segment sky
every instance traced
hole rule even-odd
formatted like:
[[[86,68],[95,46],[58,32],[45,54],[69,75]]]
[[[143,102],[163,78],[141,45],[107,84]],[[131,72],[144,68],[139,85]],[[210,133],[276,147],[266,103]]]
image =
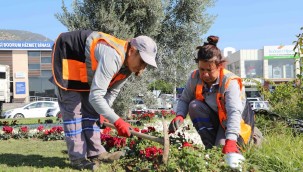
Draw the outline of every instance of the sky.
[[[201,36],[205,38],[210,35],[215,35],[220,37],[218,47],[222,49],[226,47],[232,47],[237,50],[244,49],[261,49],[265,46],[278,45],[291,45],[296,39],[296,35],[303,32],[299,29],[303,26],[303,16],[302,12],[303,0],[221,0],[217,0],[214,7],[207,9],[208,13],[218,16],[207,33]],[[62,32],[68,31],[65,26],[59,22],[55,15],[57,13],[62,13],[61,4],[62,6],[62,0],[28,0],[24,1],[16,0],[0,0],[1,4],[0,11],[0,29],[6,29],[23,30],[41,34],[53,40]],[[66,5],[70,6],[73,0],[64,0]]]

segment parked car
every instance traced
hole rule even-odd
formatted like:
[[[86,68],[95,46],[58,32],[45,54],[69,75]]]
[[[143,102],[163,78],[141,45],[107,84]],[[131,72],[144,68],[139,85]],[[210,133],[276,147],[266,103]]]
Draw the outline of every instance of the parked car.
[[[251,101],[249,102],[252,108],[252,110],[259,110],[261,109],[266,110],[270,110],[269,102],[267,101]]]
[[[161,94],[157,99],[157,109],[171,109],[173,108],[173,104],[174,98],[172,94]]]
[[[147,107],[144,103],[144,101],[140,98],[134,98],[133,100],[133,104],[134,104],[131,109],[132,113],[137,114],[145,113],[147,111]]]
[[[247,97],[246,100],[249,101],[262,101],[264,100],[260,97]]]
[[[2,115],[2,118],[31,118],[46,117],[47,111],[50,109],[54,109],[59,108],[58,102],[54,101],[35,101],[37,102],[32,102],[20,108],[17,108],[5,111]]]
[[[46,117],[60,117],[61,118],[62,117],[61,114],[59,106],[56,106],[58,107],[48,109],[46,113]]]

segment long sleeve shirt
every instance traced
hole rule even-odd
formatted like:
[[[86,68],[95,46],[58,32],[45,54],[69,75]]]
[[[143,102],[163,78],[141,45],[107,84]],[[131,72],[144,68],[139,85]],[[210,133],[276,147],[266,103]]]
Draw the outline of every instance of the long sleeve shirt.
[[[115,49],[114,49],[104,42],[101,42],[96,46],[95,51],[95,56],[98,62],[98,66],[93,76],[91,77],[92,81],[88,80],[91,85],[90,89],[89,100],[92,106],[93,106],[97,113],[102,114],[106,118],[113,124],[119,117],[111,107],[119,92],[121,88],[127,80],[127,76],[126,78],[115,83],[112,87],[108,88],[111,81],[114,75],[120,70],[124,70],[124,73],[128,73],[128,77],[131,73],[123,64],[121,68],[121,58]]]
[[[243,103],[241,99],[241,93],[238,82],[235,80],[231,80],[229,85],[225,93],[225,105],[227,118],[226,125],[225,136],[226,134],[226,139],[236,140],[239,135],[240,131],[240,127],[241,115],[244,109]],[[196,85],[191,85],[191,83],[198,83],[191,80],[195,79],[190,76],[185,87],[181,96],[178,102],[177,109],[177,115],[182,115],[185,119],[188,112],[189,103],[195,99],[195,93]],[[216,82],[208,89],[207,84],[204,84],[203,93],[204,98],[206,103],[218,114],[218,107],[216,101],[216,94],[219,88],[219,77]]]

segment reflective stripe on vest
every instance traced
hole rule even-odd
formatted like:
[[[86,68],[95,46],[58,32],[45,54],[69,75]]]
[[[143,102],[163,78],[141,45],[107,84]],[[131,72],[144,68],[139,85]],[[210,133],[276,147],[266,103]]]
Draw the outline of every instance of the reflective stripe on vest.
[[[237,80],[239,84],[240,90],[241,92],[241,96],[246,93],[242,93],[243,91],[244,92],[242,83],[241,78],[240,78],[226,69],[222,69],[220,70],[219,81],[219,88],[218,92],[216,96],[216,101],[218,109],[218,115],[221,126],[225,129],[225,123],[227,118],[225,106],[225,99],[224,95],[227,88],[231,80]],[[251,134],[252,129],[250,125],[246,124],[243,119],[241,119],[240,126],[240,135],[246,145],[249,141]],[[197,100],[204,101],[203,90],[204,86],[204,82],[201,82],[196,84],[195,96]],[[192,73],[192,79],[196,78],[197,80],[199,75],[199,70],[197,70]],[[199,78],[199,80],[203,80],[201,79]],[[243,98],[242,96],[241,99]]]

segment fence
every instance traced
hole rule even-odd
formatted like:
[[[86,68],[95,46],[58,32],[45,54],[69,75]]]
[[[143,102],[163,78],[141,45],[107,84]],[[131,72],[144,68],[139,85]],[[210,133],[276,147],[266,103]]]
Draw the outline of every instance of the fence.
[[[29,100],[30,102],[37,101],[57,101],[57,98],[51,97],[47,97],[33,96],[29,96]]]

